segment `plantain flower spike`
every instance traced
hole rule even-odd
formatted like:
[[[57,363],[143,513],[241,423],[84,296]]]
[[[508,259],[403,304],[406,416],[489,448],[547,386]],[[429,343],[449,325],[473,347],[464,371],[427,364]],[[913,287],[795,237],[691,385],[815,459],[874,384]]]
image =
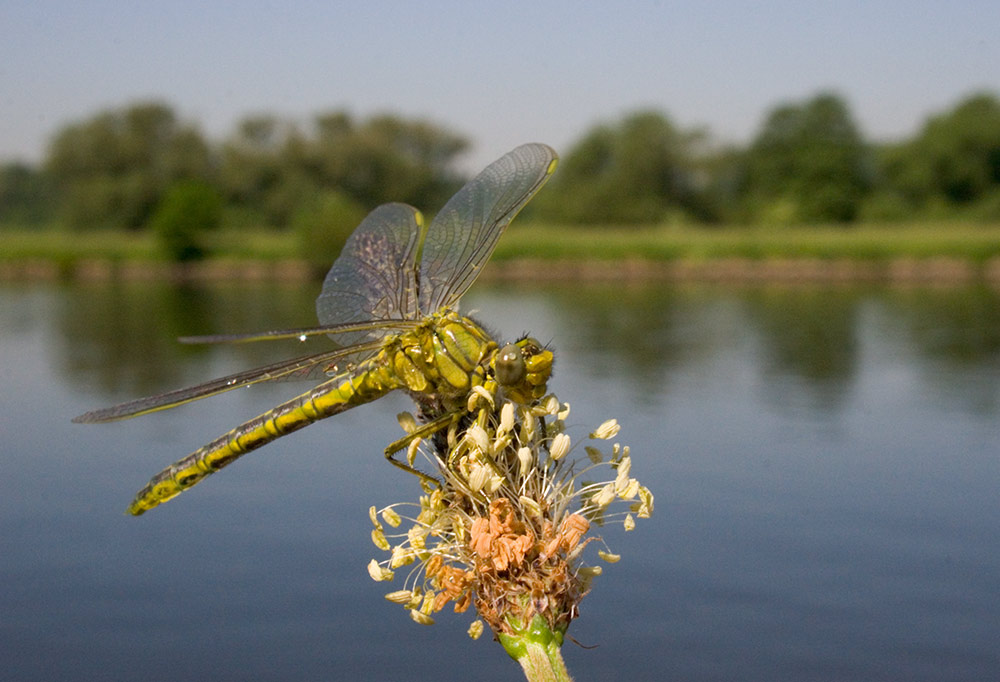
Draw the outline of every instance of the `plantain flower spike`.
[[[579,604],[603,569],[585,562],[586,547],[598,537],[590,534],[593,528],[615,518],[629,531],[635,527],[636,519],[650,517],[654,496],[632,476],[632,460],[627,446],[598,444],[616,438],[621,428],[615,419],[606,421],[589,434],[590,442],[578,456],[566,426],[570,408],[550,394],[528,408],[509,401],[499,389],[493,394],[478,386],[485,395],[469,400],[468,411],[448,439],[425,437],[415,447],[436,471],[440,487],[422,495],[416,503],[398,503],[370,513],[375,544],[391,556],[370,562],[369,572],[375,581],[391,581],[398,567],[411,563],[402,588],[386,595],[389,600],[403,606],[417,624],[433,624],[433,615],[449,605],[458,613],[474,608],[479,617],[469,628],[469,636],[476,639],[487,625],[512,657],[520,662],[529,679],[550,679],[535,676],[538,667],[565,672],[559,650],[569,624],[579,615]],[[610,565],[622,556],[601,549],[596,556]],[[408,419],[400,418],[408,433],[415,429]]]

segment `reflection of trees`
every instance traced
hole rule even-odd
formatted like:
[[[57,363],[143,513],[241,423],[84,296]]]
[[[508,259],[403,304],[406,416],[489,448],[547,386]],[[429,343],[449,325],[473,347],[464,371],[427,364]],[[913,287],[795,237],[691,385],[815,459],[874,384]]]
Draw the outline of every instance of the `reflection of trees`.
[[[177,347],[175,339],[195,324],[203,309],[197,296],[180,292],[164,285],[136,285],[115,283],[105,286],[81,286],[68,290],[56,322],[59,329],[56,341],[63,344],[63,365],[71,375],[86,375],[104,390],[130,393],[162,388],[179,368],[179,357],[183,349]]]
[[[935,393],[949,400],[959,400],[964,407],[980,413],[993,413],[1000,399],[1000,294],[986,288],[944,288],[895,291],[887,299],[903,328],[902,332],[911,340],[921,377]]]
[[[558,348],[591,357],[593,361],[583,363],[595,377],[627,381],[638,394],[663,395],[669,370],[681,368],[730,347],[745,333],[754,328],[762,341],[751,361],[762,363],[768,380],[778,386],[782,377],[792,377],[798,388],[825,406],[841,402],[856,371],[858,351],[855,328],[856,294],[847,291],[780,288],[747,292],[697,287],[680,287],[661,284],[627,285],[603,283],[550,289],[554,312],[561,318],[560,326],[573,332],[558,340]],[[747,315],[740,315],[730,306],[737,301],[744,303]],[[795,400],[795,395],[775,392],[775,396]]]
[[[652,395],[662,394],[665,369],[683,364],[713,345],[711,325],[697,319],[704,311],[704,297],[662,283],[633,285],[600,283],[595,284],[555,287],[550,288],[552,309],[560,319],[560,327],[571,331],[567,338],[557,340],[557,346],[594,359],[585,363],[595,377],[628,381],[637,391]]]
[[[995,366],[1000,356],[1000,295],[985,288],[946,288],[937,290],[915,290],[895,292],[889,299],[902,315],[914,342],[921,353],[957,369],[964,369],[981,365]]]
[[[790,406],[804,398],[822,408],[837,408],[845,399],[859,368],[858,316],[862,299],[875,316],[867,325],[878,344],[903,353],[930,391],[977,413],[995,410],[1000,398],[1000,294],[985,289],[889,290],[863,299],[857,290],[830,288],[769,288],[738,292],[711,288],[597,283],[523,288],[505,285],[503,298],[515,307],[524,295],[543,295],[560,331],[553,340],[557,352],[578,355],[578,368],[596,379],[627,385],[635,395],[664,395],[670,375],[731,349],[743,334],[757,336],[748,361],[762,367],[770,399]],[[91,384],[123,400],[212,378],[221,371],[209,365],[223,353],[237,358],[231,365],[247,368],[326,347],[324,340],[266,342],[225,347],[184,346],[176,342],[178,336],[286,328],[315,325],[314,300],[320,286],[234,283],[181,287],[163,283],[128,282],[75,286],[62,292],[53,336],[60,355],[58,362],[76,383]],[[732,306],[742,304],[745,315]]]
[[[278,328],[315,325],[313,302],[316,292],[309,287],[278,287],[271,285],[174,286],[169,284],[132,282],[77,287],[67,290],[57,321],[63,368],[76,380],[84,377],[104,390],[135,397],[212,378],[207,367],[211,347],[183,345],[177,342],[178,336],[231,332],[247,332]],[[291,342],[273,342],[231,346],[227,351],[245,357],[246,367],[309,351]]]
[[[856,331],[856,314],[859,298],[857,291],[838,289],[785,288],[769,288],[754,291],[746,296],[749,322],[761,336],[761,354],[764,374],[773,390],[768,392],[770,398],[786,402],[797,397],[784,393],[788,387],[781,379],[791,377],[824,407],[834,407],[842,402],[857,370],[859,352]]]

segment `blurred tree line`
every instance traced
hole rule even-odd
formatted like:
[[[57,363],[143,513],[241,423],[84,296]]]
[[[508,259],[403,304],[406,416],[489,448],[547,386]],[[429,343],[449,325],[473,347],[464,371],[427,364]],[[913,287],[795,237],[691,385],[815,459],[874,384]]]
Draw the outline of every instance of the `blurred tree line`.
[[[19,163],[0,164],[0,225],[41,226],[56,223],[82,230],[92,228],[149,229],[178,238],[169,249],[179,259],[198,255],[194,232],[217,225],[295,229],[306,244],[325,239],[339,243],[371,207],[389,201],[404,201],[428,210],[439,207],[464,180],[454,169],[456,159],[469,145],[467,138],[426,121],[385,114],[359,120],[342,111],[324,113],[303,124],[267,115],[245,118],[225,140],[209,142],[194,124],[181,120],[165,102],[146,102],[108,111],[66,126],[56,133],[39,168]],[[676,223],[773,225],[934,219],[1000,221],[1000,100],[990,92],[969,96],[950,110],[929,118],[913,138],[891,143],[868,142],[858,128],[843,97],[822,92],[808,100],[779,105],[767,114],[753,140],[745,146],[715,146],[706,130],[681,130],[661,111],[640,111],[594,127],[564,153],[560,169],[548,188],[528,207],[536,219],[563,223],[615,225]]]

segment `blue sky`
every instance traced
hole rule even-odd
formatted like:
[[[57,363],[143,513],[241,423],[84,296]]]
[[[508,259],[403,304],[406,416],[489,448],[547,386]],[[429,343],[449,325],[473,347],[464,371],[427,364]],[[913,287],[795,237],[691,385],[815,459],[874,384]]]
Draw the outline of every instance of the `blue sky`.
[[[474,144],[464,163],[475,169],[523,141],[544,141],[564,151],[591,126],[639,108],[661,109],[682,127],[706,126],[717,140],[749,140],[771,106],[831,89],[845,95],[862,130],[876,140],[913,134],[928,115],[949,107],[966,94],[985,89],[1000,93],[1000,1],[965,2],[643,2],[432,2],[301,2],[250,0],[243,2],[58,2],[54,0],[0,0],[0,160],[39,160],[52,133],[62,124],[143,98],[162,98],[211,137],[222,137],[245,114],[269,112],[304,120],[321,111],[345,107],[360,116],[382,111],[427,118],[468,136]]]

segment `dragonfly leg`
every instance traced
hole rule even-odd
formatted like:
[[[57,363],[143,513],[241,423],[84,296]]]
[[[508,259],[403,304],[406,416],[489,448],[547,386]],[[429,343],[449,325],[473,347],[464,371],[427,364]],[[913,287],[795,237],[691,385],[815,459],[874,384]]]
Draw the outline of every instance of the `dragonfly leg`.
[[[442,430],[447,428],[460,418],[460,413],[447,413],[414,429],[402,438],[395,441],[385,448],[384,453],[386,458],[391,464],[420,478],[422,482],[430,484],[436,487],[440,487],[440,482],[435,478],[420,471],[408,464],[395,459],[395,454],[407,448],[416,439],[429,437]]]

